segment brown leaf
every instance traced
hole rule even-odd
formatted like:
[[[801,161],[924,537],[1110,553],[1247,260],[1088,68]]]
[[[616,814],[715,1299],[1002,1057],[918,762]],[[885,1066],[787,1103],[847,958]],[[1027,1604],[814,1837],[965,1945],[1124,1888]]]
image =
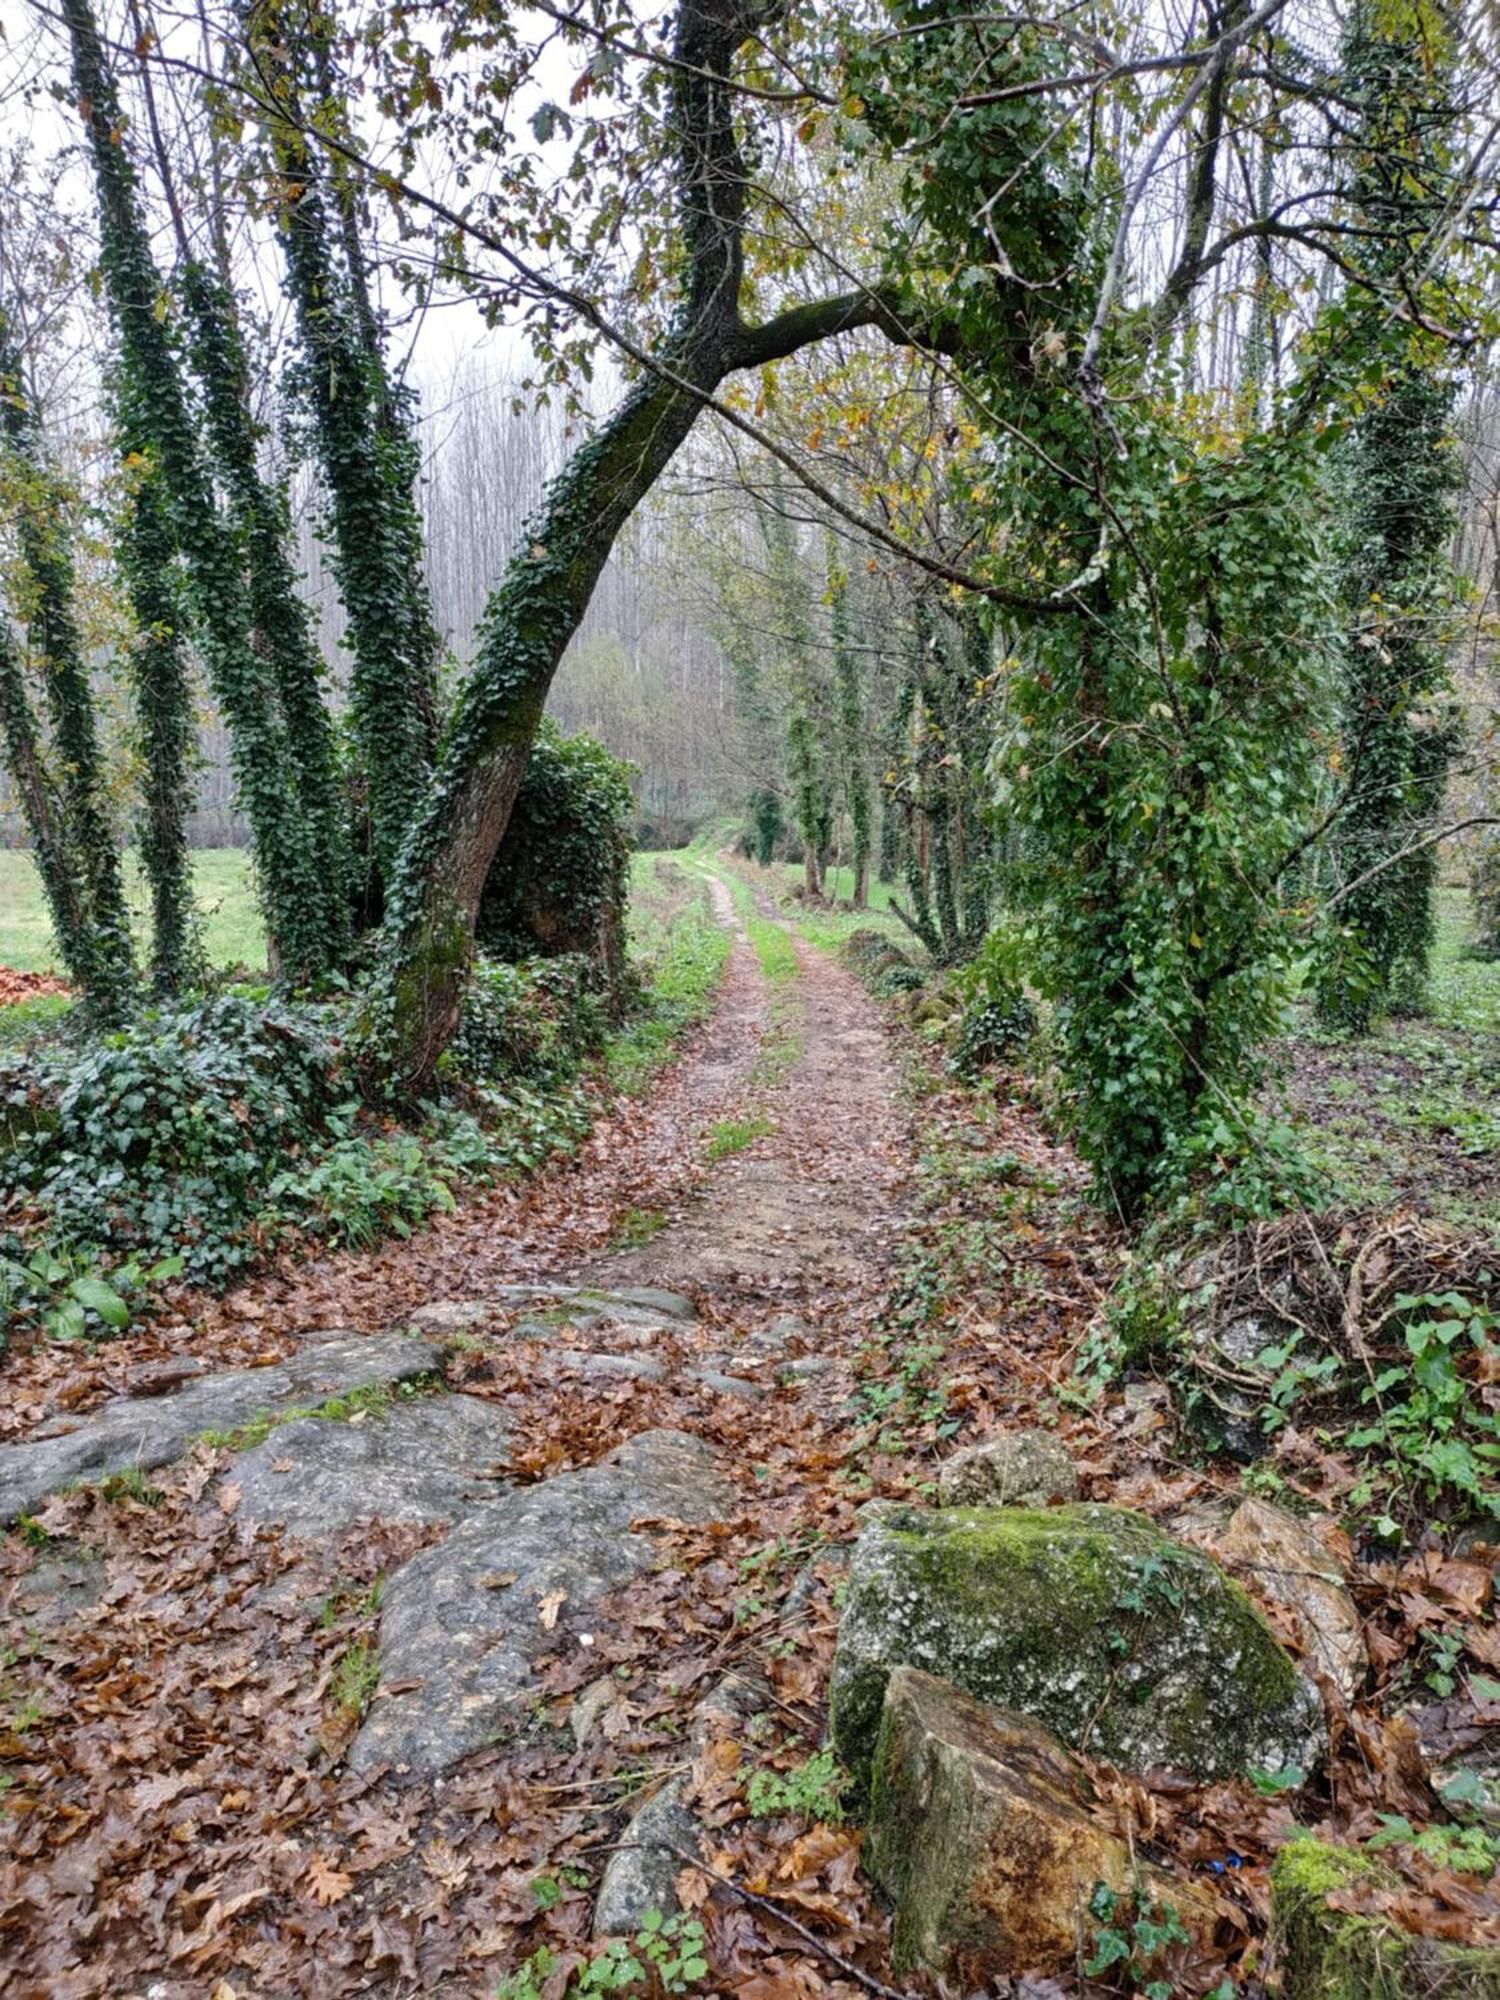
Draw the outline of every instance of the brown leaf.
[[[326,1856],[314,1852],[309,1861],[303,1878],[307,1894],[320,1907],[327,1907],[341,1901],[353,1887],[353,1877],[339,1870]]]

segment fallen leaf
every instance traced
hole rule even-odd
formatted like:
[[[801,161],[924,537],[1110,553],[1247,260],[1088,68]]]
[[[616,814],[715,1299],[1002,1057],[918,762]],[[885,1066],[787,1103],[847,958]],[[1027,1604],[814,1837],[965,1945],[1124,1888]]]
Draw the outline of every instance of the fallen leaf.
[[[353,1888],[353,1878],[335,1867],[332,1862],[320,1853],[316,1853],[309,1860],[304,1879],[307,1892],[318,1907],[327,1907],[340,1901]]]
[[[555,1629],[560,1609],[566,1600],[567,1593],[560,1590],[549,1594],[541,1600],[538,1609],[539,1622],[545,1630]]]

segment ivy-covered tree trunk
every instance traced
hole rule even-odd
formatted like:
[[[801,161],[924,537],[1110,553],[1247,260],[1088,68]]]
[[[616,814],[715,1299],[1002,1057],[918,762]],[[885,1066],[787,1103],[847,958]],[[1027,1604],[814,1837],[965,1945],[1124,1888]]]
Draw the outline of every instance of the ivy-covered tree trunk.
[[[760,327],[739,318],[747,173],[736,134],[731,62],[759,17],[743,0],[684,0],[677,17],[672,122],[679,146],[679,193],[686,276],[677,328],[621,404],[555,480],[484,615],[477,658],[447,730],[432,787],[402,849],[387,907],[379,965],[358,1038],[358,1053],[372,1088],[409,1096],[426,1089],[460,1015],[480,893],[520,784],[553,675],[621,528],[689,434],[706,396],[730,373],[780,359],[817,340],[867,324],[894,325],[889,308],[866,291],[795,306]]]
[[[164,292],[138,201],[136,171],[124,144],[127,125],[88,0],[61,0],[72,44],[74,80],[94,174],[100,221],[100,264],[119,348],[118,375],[125,410],[122,445],[149,458],[159,478],[172,533],[180,552],[195,638],[227,729],[239,801],[252,829],[270,948],[284,975],[297,982],[315,977],[338,961],[324,918],[324,890],[329,864],[304,818],[274,679],[251,643],[254,626],[236,541],[225,526],[203,458],[168,325],[160,310]]]
[[[870,780],[866,760],[864,706],[861,696],[859,661],[852,638],[848,578],[837,562],[834,546],[830,542],[829,559],[830,621],[839,714],[845,795],[853,833],[853,905],[861,910],[867,906],[871,863],[872,810]]]
[[[1351,796],[1338,827],[1336,851],[1350,879],[1379,870],[1341,902],[1316,985],[1318,1012],[1325,1025],[1364,1034],[1382,1008],[1422,1006],[1433,937],[1437,847],[1428,844],[1402,854],[1430,828],[1441,803],[1459,730],[1442,705],[1451,696],[1444,623],[1452,586],[1447,557],[1458,472],[1450,437],[1454,390],[1450,362],[1440,342],[1403,329],[1390,348],[1385,381],[1356,421],[1342,452],[1340,488],[1344,526],[1344,595],[1351,631],[1345,650],[1343,749]],[[1349,87],[1359,104],[1352,196],[1357,217],[1374,240],[1362,259],[1376,291],[1400,281],[1410,249],[1441,221],[1445,197],[1444,151],[1453,120],[1445,89],[1452,60],[1382,31],[1375,9],[1364,0],[1353,12],[1344,50]]]
[[[823,898],[823,853],[829,818],[814,726],[804,708],[796,707],[788,725],[788,765],[792,786],[797,827],[803,847],[804,885],[809,898]]]
[[[148,470],[138,481],[121,524],[118,551],[137,629],[129,654],[143,771],[143,811],[138,822],[138,842],[151,897],[152,929],[151,980],[156,993],[168,995],[191,983],[202,971],[203,959],[195,908],[185,817],[190,805],[196,739],[184,617],[174,538],[157,474]]]
[[[329,498],[333,563],[348,623],[351,719],[366,784],[375,856],[382,878],[388,881],[431,774],[437,734],[436,667],[439,645],[423,568],[422,523],[415,490],[421,464],[417,442],[384,364],[347,191],[331,185],[319,155],[302,130],[305,97],[317,94],[314,120],[334,117],[328,47],[335,23],[320,6],[283,7],[278,0],[243,0],[241,15],[260,79],[269,79],[282,115],[267,122],[271,153],[281,184],[280,218],[288,287],[303,350],[296,380],[311,412],[317,452]]]
[[[216,275],[195,261],[180,272],[180,284],[187,310],[192,364],[202,388],[205,426],[244,560],[254,648],[274,685],[302,818],[322,865],[318,885],[319,919],[326,933],[331,961],[347,952],[350,933],[350,855],[332,725],[322,694],[323,669],[289,552],[290,527],[285,498],[260,472],[257,431],[250,411],[247,362],[234,298]]]
[[[37,722],[28,697],[21,655],[5,618],[0,613],[0,732],[3,736],[7,764],[26,826],[61,959],[72,983],[85,997],[92,991],[95,974],[86,889],[75,853],[65,835],[62,807],[44,759]]]
[[[119,847],[111,821],[87,658],[73,607],[75,582],[67,497],[44,466],[36,417],[23,386],[19,356],[6,319],[0,314],[0,436],[4,437],[7,494],[15,515],[30,648],[45,688],[56,767],[61,837],[71,849],[86,901],[88,975],[85,996],[91,1010],[101,1021],[119,1021],[129,1010],[135,986],[135,967]]]

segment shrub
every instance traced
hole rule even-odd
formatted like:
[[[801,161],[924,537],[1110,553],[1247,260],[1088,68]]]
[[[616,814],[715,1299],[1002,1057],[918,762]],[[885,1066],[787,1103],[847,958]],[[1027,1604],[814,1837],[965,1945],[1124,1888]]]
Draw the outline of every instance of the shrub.
[[[617,992],[625,970],[624,917],[627,895],[628,847],[626,828],[633,810],[629,768],[585,734],[566,737],[547,721],[537,738],[506,831],[486,881],[477,927],[479,946],[499,959],[580,954],[593,961],[608,991]]]
[[[1469,881],[1474,923],[1473,951],[1475,956],[1487,959],[1500,959],[1500,832],[1491,829],[1488,837],[1477,847],[1471,864]]]
[[[476,963],[459,1029],[442,1063],[446,1073],[479,1083],[515,1077],[543,1083],[569,1078],[604,1039],[608,1026],[609,1004],[594,963],[582,954],[571,954],[516,963],[484,958]]]
[[[186,1009],[152,1014],[76,1054],[54,1050],[38,1056],[26,1088],[47,1107],[0,1161],[0,1186],[31,1194],[47,1208],[58,1242],[108,1252],[180,1257],[194,1280],[221,1280],[252,1254],[240,1231],[287,1155],[352,1123],[355,1107],[341,1092],[326,1010],[219,995]]]
[[[1024,990],[1021,973],[1022,947],[1018,934],[1004,926],[995,927],[987,935],[974,959],[956,977],[963,1004],[963,1013],[951,1064],[958,1075],[971,1077],[990,1064],[1010,1059],[1036,1033],[1037,1015]]]

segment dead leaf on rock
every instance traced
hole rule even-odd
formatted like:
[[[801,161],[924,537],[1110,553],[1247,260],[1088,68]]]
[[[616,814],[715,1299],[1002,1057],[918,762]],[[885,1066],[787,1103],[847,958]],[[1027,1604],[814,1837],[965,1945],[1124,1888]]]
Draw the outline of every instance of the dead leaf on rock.
[[[567,1592],[559,1590],[542,1597],[538,1607],[539,1622],[544,1629],[549,1631],[555,1628],[561,1607],[566,1602]]]

